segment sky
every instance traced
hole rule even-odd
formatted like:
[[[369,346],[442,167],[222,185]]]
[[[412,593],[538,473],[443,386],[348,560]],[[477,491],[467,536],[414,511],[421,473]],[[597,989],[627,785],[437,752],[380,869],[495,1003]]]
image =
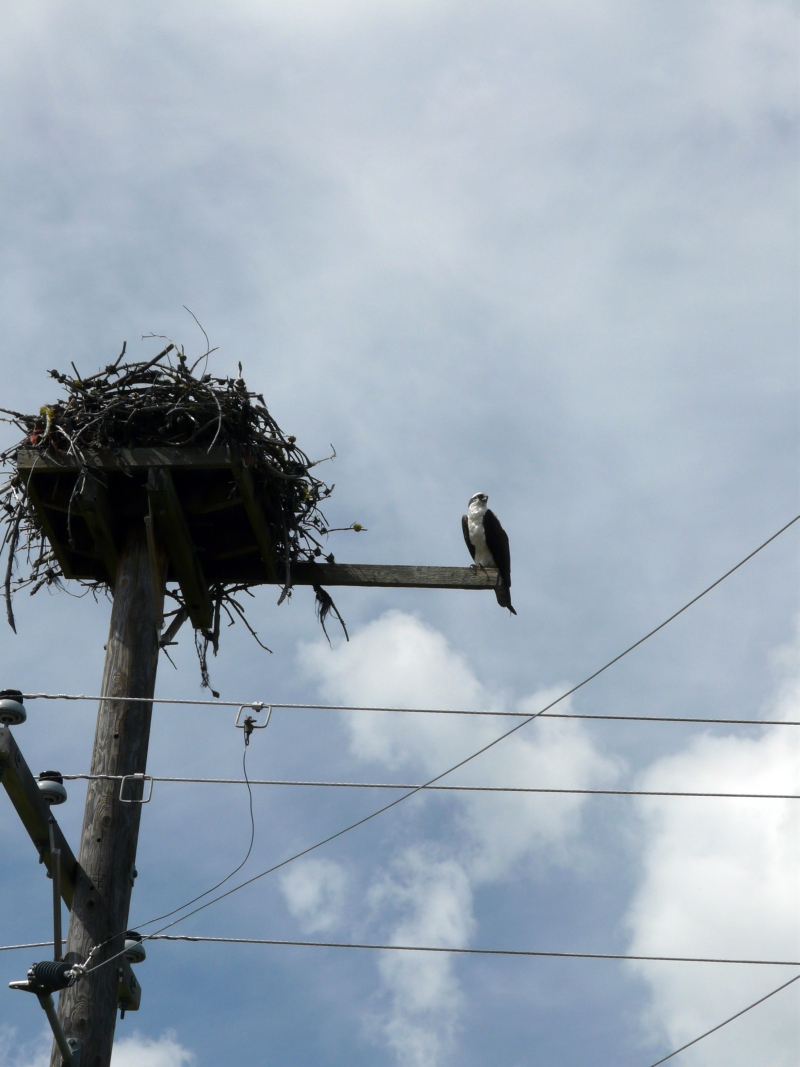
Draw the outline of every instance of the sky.
[[[326,512],[333,527],[360,522],[367,532],[333,535],[330,546],[342,562],[467,565],[459,519],[472,493],[484,490],[510,536],[515,618],[475,591],[334,590],[351,638],[321,636],[308,588],[278,607],[276,588],[257,589],[247,614],[273,654],[262,652],[240,625],[226,632],[210,674],[223,699],[532,712],[582,680],[697,594],[798,513],[797,14],[789,0],[676,0],[668,5],[617,0],[284,0],[97,4],[7,0],[0,15],[0,242],[3,406],[33,412],[58,394],[48,369],[95,371],[120,353],[149,358],[163,334],[200,356],[205,344],[188,306],[216,345],[211,370],[243,375],[310,456],[338,455],[319,470],[336,486]],[[174,931],[208,936],[800,960],[797,801],[439,793],[415,798],[187,920]],[[340,1067],[646,1067],[792,977],[792,968],[431,955],[329,949],[153,942],[139,968],[143,1007],[118,1024],[113,1067],[199,1067],[219,1061]],[[661,632],[561,705],[574,713],[800,720],[797,524]],[[796,728],[548,720],[531,723],[453,776],[455,784],[729,792],[799,793]],[[503,733],[509,719],[279,709],[247,753],[252,777],[410,783],[433,776]],[[143,816],[131,924],[138,925],[204,891],[241,862],[251,833],[246,792],[239,786],[158,784]],[[17,598],[17,634],[0,630],[1,684],[28,692],[97,693],[110,603],[45,593]],[[255,787],[255,844],[242,878],[266,869],[386,803],[387,791]],[[242,739],[231,708],[156,706],[148,769],[164,776],[241,777]],[[670,1061],[685,1067],[794,1067],[800,1047],[797,984]],[[47,939],[50,887],[7,799],[0,797],[0,945]],[[15,737],[33,771],[88,772],[96,706],[33,699]],[[37,955],[0,952],[0,1067],[45,1067],[49,1046],[36,1000],[3,990]],[[182,631],[172,665],[160,663],[157,696],[204,698],[190,635]],[[74,781],[58,819],[76,845],[86,786]]]

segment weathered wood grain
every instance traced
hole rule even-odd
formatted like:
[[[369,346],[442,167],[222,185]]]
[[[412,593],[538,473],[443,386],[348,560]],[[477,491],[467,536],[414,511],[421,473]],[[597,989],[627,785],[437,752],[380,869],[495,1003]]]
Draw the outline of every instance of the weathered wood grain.
[[[155,590],[143,522],[132,530],[121,551],[117,574],[91,768],[91,774],[119,776],[146,772],[152,705],[158,658],[158,635],[156,624],[164,590]],[[104,945],[94,960],[101,963],[122,949],[134,879],[141,806],[118,801],[119,781],[95,780],[89,782],[78,863],[91,881],[79,881],[74,895],[65,960],[84,963],[93,946]],[[58,1015],[67,1036],[83,1042],[81,1063],[89,1067],[109,1067],[114,1033],[120,976],[116,962],[88,973],[83,979],[60,993]],[[62,1067],[60,1054],[54,1046],[50,1067]],[[144,697],[142,702],[121,702],[116,697]]]
[[[266,574],[267,582],[275,584],[278,580],[274,544],[268,523],[257,497],[251,472],[241,461],[238,455],[232,453],[231,458],[232,470],[252,531],[257,543]]]
[[[148,478],[147,489],[153,520],[165,547],[185,600],[186,607],[193,625],[196,629],[210,630],[213,623],[213,606],[202,566],[190,534],[177,492],[169,470],[164,468],[153,468]]]
[[[104,470],[148,470],[154,467],[165,467],[211,469],[229,468],[230,460],[227,447],[222,446],[208,450],[201,448],[148,448],[88,450],[82,453],[83,463],[73,456],[49,451],[42,452],[30,449],[22,449],[17,453],[16,462],[19,471],[44,473],[59,471],[79,470],[83,465]]]
[[[95,550],[101,557],[107,572],[109,581],[113,585],[119,561],[119,556],[113,533],[113,520],[107,494],[104,488],[94,477],[85,476],[81,490],[76,499],[77,506],[87,526],[93,542]]]
[[[396,587],[482,590],[495,588],[499,576],[495,569],[477,570],[467,567],[343,564],[295,563],[291,568],[293,584],[300,585]]]
[[[45,505],[38,492],[34,477],[27,477],[26,482],[26,488],[44,533],[64,576],[69,579],[75,577],[70,560],[64,546],[60,541],[52,524]]]

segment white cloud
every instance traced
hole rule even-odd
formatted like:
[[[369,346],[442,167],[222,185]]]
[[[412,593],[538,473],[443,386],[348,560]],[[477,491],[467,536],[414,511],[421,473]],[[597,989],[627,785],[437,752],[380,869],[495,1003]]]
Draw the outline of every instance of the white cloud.
[[[2,1024],[0,1028],[0,1067],[49,1067],[52,1038],[49,1029],[42,1032],[37,1039],[20,1044],[17,1039],[17,1028]]]
[[[118,1037],[114,1045],[111,1062],[113,1067],[188,1067],[195,1063],[195,1055],[179,1043],[173,1031],[167,1031],[156,1039],[150,1039],[135,1032],[130,1036]],[[48,1029],[34,1042],[29,1042],[25,1046],[14,1048],[16,1031],[3,1025],[0,1029],[0,1067],[49,1067],[52,1038]]]
[[[387,872],[375,878],[368,894],[373,920],[394,943],[465,946],[474,931],[473,889],[483,883],[505,880],[533,854],[551,862],[572,863],[583,801],[579,796],[535,796],[441,793],[424,797],[424,804],[448,804],[455,815],[455,829],[446,842],[431,842],[400,852]],[[332,650],[323,642],[300,646],[300,662],[317,681],[326,699],[352,705],[502,710],[502,701],[487,691],[441,634],[411,615],[391,610],[353,635],[349,643]],[[390,953],[379,964],[388,1007],[380,1022],[373,1024],[403,1067],[434,1067],[448,1057],[457,1029],[462,1000],[449,957]],[[428,778],[490,743],[515,721],[503,718],[363,712],[343,712],[352,755],[380,773]],[[619,767],[596,749],[579,721],[543,720],[522,729],[445,780],[454,784],[585,787],[614,780]],[[537,693],[518,705],[518,710],[535,713],[557,695],[556,690]]]
[[[117,1040],[114,1046],[112,1057],[112,1067],[188,1067],[195,1062],[195,1055],[179,1043],[173,1031],[167,1031],[157,1039],[150,1039],[137,1033]]]
[[[389,872],[373,884],[368,898],[372,908],[381,914],[392,913],[391,943],[460,946],[466,945],[476,925],[472,913],[472,892],[468,876],[460,864],[432,845],[407,849],[397,859]],[[452,1049],[462,999],[449,956],[392,952],[384,954],[379,963],[379,969],[391,1002],[390,1012],[378,1025],[402,1067],[429,1067],[440,1062]]]
[[[452,650],[443,635],[414,617],[398,611],[389,611],[354,635],[350,643],[332,652],[323,641],[301,646],[301,663],[317,680],[327,700],[358,705],[484,710],[503,710],[503,703],[480,684],[461,655]],[[410,715],[373,712],[344,712],[352,753],[358,760],[421,780],[437,774],[486,745],[514,724],[515,720],[474,716]],[[452,798],[459,811],[462,834],[459,855],[474,876],[484,881],[505,876],[512,865],[534,847],[553,846],[578,829],[582,798],[575,796],[480,796],[456,793]],[[617,775],[619,765],[597,751],[579,721],[541,720],[520,730],[446,779],[446,783],[518,786],[572,786],[580,788],[607,783]],[[564,689],[542,691],[520,702],[514,710],[535,713]]]
[[[332,860],[314,857],[299,861],[283,871],[281,875],[281,885],[289,910],[299,921],[303,930],[310,933],[331,930],[340,919],[347,888],[347,876],[341,865]]]
[[[672,800],[652,798],[638,804],[646,835],[643,877],[627,917],[633,932],[631,953],[786,959],[800,959],[800,899],[797,801],[785,800]],[[645,789],[700,789],[712,791],[797,793],[800,739],[794,728],[770,727],[758,738],[701,736],[683,752],[656,762],[640,780]],[[634,969],[645,978],[653,994],[647,1021],[653,1035],[677,1048],[789,978],[795,973],[783,968],[690,965],[636,964]],[[792,988],[684,1054],[686,1065],[747,1067],[759,1062],[774,1067],[794,1067],[799,1045],[797,990]],[[769,717],[797,718],[800,713],[800,682],[795,678],[784,685]]]

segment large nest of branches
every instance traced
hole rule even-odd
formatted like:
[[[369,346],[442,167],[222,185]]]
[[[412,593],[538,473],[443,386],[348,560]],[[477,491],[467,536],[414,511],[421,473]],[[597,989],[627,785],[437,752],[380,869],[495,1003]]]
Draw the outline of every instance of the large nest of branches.
[[[317,464],[279,426],[268,410],[262,395],[249,390],[240,373],[235,379],[205,373],[209,352],[190,366],[183,350],[171,343],[150,361],[124,362],[125,347],[116,362],[85,378],[72,366],[74,376],[54,370],[50,372],[65,394],[33,415],[2,409],[6,419],[24,434],[22,440],[2,453],[3,467],[14,469],[0,492],[5,524],[4,546],[7,553],[4,589],[9,623],[14,627],[13,594],[28,587],[32,595],[44,587],[63,587],[64,578],[73,578],[95,592],[111,586],[114,578],[86,549],[81,556],[79,504],[88,480],[100,484],[107,495],[115,491],[97,456],[124,455],[131,449],[189,450],[210,455],[226,448],[246,466],[268,526],[281,583],[280,603],[291,592],[291,564],[318,560],[335,561],[324,545],[330,530],[320,507],[333,490],[311,472]],[[214,610],[212,626],[196,633],[204,684],[208,684],[205,653],[209,644],[217,650],[221,618],[242,619],[253,635],[239,595],[264,580],[263,573],[236,572],[221,558],[237,554],[216,552],[221,561],[214,563],[214,544],[201,549],[210,561],[208,583]],[[58,475],[49,492],[64,532],[58,539],[29,475],[32,452],[44,458],[60,457],[73,471],[71,478]],[[200,492],[215,493],[222,503],[201,505],[193,534],[200,539],[212,508],[228,506],[223,493],[236,494],[204,472],[206,477],[185,489],[194,501]],[[124,516],[125,509],[147,511],[145,486],[128,472],[123,494],[112,500],[114,515]],[[170,581],[167,593],[176,603],[172,628],[189,615],[181,588]],[[318,616],[323,625],[329,612],[338,614],[327,592],[316,585]],[[73,549],[84,564],[68,567],[65,553]],[[252,565],[257,571],[261,561],[255,556]],[[28,456],[24,470],[20,457]]]

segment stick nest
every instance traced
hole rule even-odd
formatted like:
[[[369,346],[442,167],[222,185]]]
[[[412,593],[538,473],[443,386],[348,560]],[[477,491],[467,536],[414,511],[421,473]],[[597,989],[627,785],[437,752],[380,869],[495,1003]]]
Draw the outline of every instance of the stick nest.
[[[91,455],[96,452],[135,448],[211,448],[227,445],[246,456],[254,481],[270,501],[270,521],[278,564],[286,577],[279,603],[291,594],[291,563],[335,559],[322,544],[331,530],[319,506],[334,490],[311,472],[321,460],[312,462],[293,437],[284,433],[270,413],[261,394],[250,391],[242,378],[224,377],[194,373],[210,351],[190,366],[183,350],[171,343],[150,361],[124,362],[125,346],[116,362],[88,377],[82,377],[73,363],[74,377],[54,370],[49,372],[67,394],[33,415],[2,409],[7,421],[23,432],[23,439],[0,454],[5,468],[14,467],[19,449],[72,456],[81,467],[72,496],[77,496],[86,477],[93,477]],[[4,588],[8,622],[16,632],[12,603],[14,593],[28,587],[32,596],[42,588],[65,588],[63,574],[20,473],[14,473],[0,489],[5,529],[2,546],[7,552]],[[206,655],[209,644],[217,652],[222,614],[233,623],[240,618],[258,641],[237,595],[251,592],[249,583],[219,583],[210,588],[215,610],[212,630],[195,632],[203,685],[209,685]],[[327,591],[315,586],[317,615],[323,626],[331,611],[345,627]],[[178,606],[168,616],[187,615],[180,587],[166,591]],[[88,593],[108,590],[108,582],[79,580]],[[346,529],[361,530],[357,523]]]

